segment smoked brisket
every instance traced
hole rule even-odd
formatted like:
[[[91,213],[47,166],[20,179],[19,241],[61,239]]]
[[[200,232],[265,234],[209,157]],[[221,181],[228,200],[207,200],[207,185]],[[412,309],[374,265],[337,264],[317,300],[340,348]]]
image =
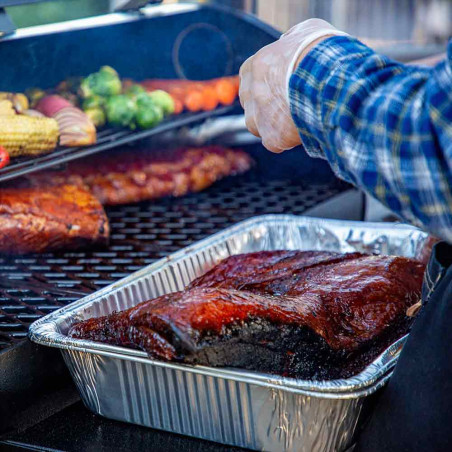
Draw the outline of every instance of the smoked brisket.
[[[16,254],[33,253],[54,250],[59,248],[74,249],[93,244],[104,244],[108,241],[109,231],[108,220],[101,204],[89,191],[80,186],[64,184],[57,186],[35,188],[31,187],[13,188],[1,188],[0,193],[0,253]]]
[[[146,351],[152,358],[213,366],[234,367],[306,378],[323,379],[347,377],[360,371],[387,346],[408,331],[411,320],[406,314],[406,310],[420,299],[424,265],[415,260],[401,257],[364,255],[359,253],[346,254],[318,251],[268,251],[233,256],[223,261],[204,275],[192,282],[186,290],[161,296],[156,299],[143,302],[125,311],[85,321],[73,326],[69,336],[137,348]]]

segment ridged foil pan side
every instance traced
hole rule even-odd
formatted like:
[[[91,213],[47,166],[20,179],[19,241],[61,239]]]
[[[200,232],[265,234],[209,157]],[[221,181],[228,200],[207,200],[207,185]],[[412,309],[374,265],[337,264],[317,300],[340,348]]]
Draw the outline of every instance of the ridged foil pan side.
[[[347,252],[357,250],[367,252],[415,257],[421,253],[427,234],[409,226],[352,222],[280,215],[269,215],[245,221],[155,263],[116,283],[59,310],[35,322],[30,329],[30,338],[38,343],[62,349],[63,355],[85,403],[93,411],[107,417],[252,449],[312,451],[342,450],[350,444],[362,405],[368,396],[382,386],[389,376],[406,338],[401,338],[358,375],[348,379],[325,381],[300,380],[236,369],[212,368],[154,361],[141,351],[70,338],[65,335],[74,322],[128,308],[144,300],[181,289],[220,260],[232,254],[262,250],[284,249],[325,250]]]
[[[344,399],[334,399],[291,393],[283,389],[269,388],[235,380],[188,372],[183,369],[153,366],[149,363],[89,354],[78,351],[64,350],[63,355],[86,406],[94,412],[109,418],[227,444],[258,450],[276,451],[324,452],[334,450],[344,450],[351,442],[366,397],[358,394]]]

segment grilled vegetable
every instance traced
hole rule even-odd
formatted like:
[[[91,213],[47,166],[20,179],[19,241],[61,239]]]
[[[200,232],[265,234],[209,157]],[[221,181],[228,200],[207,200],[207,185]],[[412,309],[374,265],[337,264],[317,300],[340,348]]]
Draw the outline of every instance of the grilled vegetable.
[[[138,95],[146,92],[146,90],[141,86],[136,84],[132,84],[125,89],[124,94],[133,98],[137,97]]]
[[[194,88],[189,88],[186,92],[184,96],[184,104],[187,110],[192,112],[196,112],[202,110],[204,104],[204,100],[202,90]]]
[[[80,92],[82,97],[85,98],[95,95],[104,96],[102,97],[114,96],[120,94],[122,89],[121,81],[116,73],[113,69],[107,69],[105,67],[98,72],[91,74],[82,81],[80,87]]]
[[[55,119],[47,118],[38,118],[17,114],[9,116],[2,116],[0,120],[0,145],[6,149],[11,157],[26,155],[37,155],[51,151],[56,147],[58,140],[58,124]]]
[[[151,128],[159,124],[162,120],[164,116],[163,111],[160,107],[154,104],[150,104],[145,107],[139,108],[136,114],[135,119],[137,126],[143,129]]]
[[[175,114],[181,112],[184,108],[190,111],[194,112],[202,110],[211,110],[217,107],[218,104],[229,105],[233,103],[237,97],[239,80],[237,76],[232,76],[203,81],[198,81],[175,79],[155,79],[145,80],[139,84],[148,91],[163,90],[169,93],[173,99],[175,106]],[[133,82],[127,81],[129,84]]]
[[[67,100],[58,95],[50,95],[41,99],[36,106],[36,110],[37,110],[44,115],[48,117],[52,117],[59,111],[64,108],[73,107],[73,105]]]
[[[33,117],[38,117],[43,118],[46,116],[44,115],[38,111],[34,109],[29,109],[23,112],[25,113],[22,114]]]
[[[105,65],[100,68],[99,72],[105,72],[115,76],[119,78],[119,74],[118,73],[115,69],[110,66],[106,65]]]
[[[27,98],[24,94],[20,93],[19,93],[0,92],[0,100],[8,100],[12,102],[14,108],[17,113],[21,113],[29,108],[29,103]]]
[[[162,90],[155,90],[148,94],[149,98],[151,98],[153,102],[157,105],[162,109],[164,114],[166,115],[170,114],[174,112],[175,106],[174,101],[170,94]]]
[[[13,105],[11,101],[7,100],[0,100],[0,114],[1,116],[5,115],[10,116],[14,116],[16,113],[13,107]]]
[[[60,96],[64,99],[65,99],[74,107],[78,107],[79,105],[79,99],[77,95],[70,92],[63,92],[58,94]]]
[[[0,146],[0,169],[4,167],[9,164],[10,160],[10,157],[8,153],[4,147],[2,146]]]
[[[136,111],[135,120],[137,125],[141,128],[145,129],[153,127],[162,121],[164,114],[163,109],[152,100],[151,96],[147,93],[141,93],[136,99]]]
[[[83,110],[85,111],[89,109],[98,108],[102,108],[105,103],[105,99],[100,96],[94,95],[92,96],[87,98],[83,100],[82,107]]]
[[[211,81],[212,86],[215,90],[218,97],[219,102],[224,105],[229,105],[233,103],[236,98],[238,94],[238,77],[225,77],[221,78],[215,79]]]
[[[64,146],[82,146],[94,144],[96,141],[96,130],[94,125],[87,115],[81,110],[75,107],[65,99],[57,95],[50,95],[40,100],[35,108],[46,116],[54,118],[58,123],[60,134],[60,144]]]
[[[103,109],[99,107],[95,107],[84,110],[84,112],[87,116],[92,122],[95,126],[97,128],[102,127],[106,122],[106,117],[105,113]]]
[[[105,108],[107,117],[107,121],[111,124],[115,126],[134,127],[134,119],[136,111],[136,104],[129,96],[125,95],[117,95],[107,99]]]

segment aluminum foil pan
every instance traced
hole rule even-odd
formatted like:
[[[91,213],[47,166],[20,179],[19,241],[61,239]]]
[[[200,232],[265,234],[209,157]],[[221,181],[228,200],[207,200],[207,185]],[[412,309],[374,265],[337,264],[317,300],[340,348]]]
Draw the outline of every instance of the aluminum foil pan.
[[[274,451],[341,451],[350,446],[363,406],[368,396],[378,390],[390,376],[405,339],[401,338],[358,375],[348,379],[325,381],[300,380],[242,370],[166,363],[149,359],[144,352],[115,346],[70,338],[66,334],[71,325],[78,321],[128,308],[142,301],[185,288],[188,283],[227,256],[246,252],[281,249],[326,250],[345,252],[358,251],[416,257],[421,253],[427,235],[411,226],[330,220],[284,215],[267,215],[242,222],[150,265],[122,280],[63,308],[33,323],[30,328],[29,339],[40,344],[60,348],[85,405],[94,412],[106,417],[250,449]]]

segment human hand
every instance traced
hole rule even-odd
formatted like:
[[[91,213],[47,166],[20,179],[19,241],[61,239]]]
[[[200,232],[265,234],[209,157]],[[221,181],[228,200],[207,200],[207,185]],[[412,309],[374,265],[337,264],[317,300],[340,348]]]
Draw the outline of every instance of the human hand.
[[[346,35],[322,19],[309,19],[293,27],[287,32],[281,36],[279,40],[262,48],[254,55],[246,60],[240,68],[240,101],[245,111],[245,119],[247,127],[251,133],[262,138],[263,145],[272,152],[281,152],[299,145],[301,141],[299,134],[291,115],[289,100],[289,80],[294,70],[306,53],[315,45],[322,40],[335,35]]]

